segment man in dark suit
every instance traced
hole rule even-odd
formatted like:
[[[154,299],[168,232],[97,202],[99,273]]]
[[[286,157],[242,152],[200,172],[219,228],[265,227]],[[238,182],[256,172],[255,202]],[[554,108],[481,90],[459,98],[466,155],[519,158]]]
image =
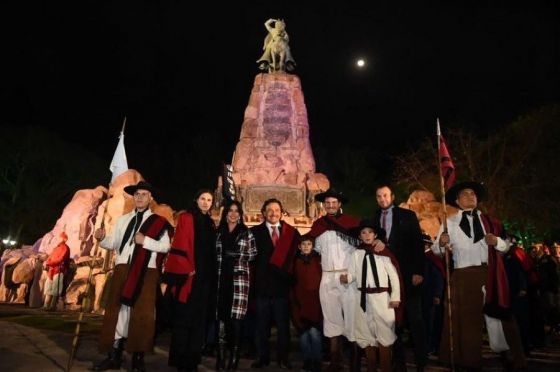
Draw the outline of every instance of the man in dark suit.
[[[418,372],[423,370],[427,360],[425,340],[425,329],[422,314],[422,285],[425,261],[421,229],[416,215],[413,211],[394,206],[394,193],[389,185],[381,185],[376,190],[376,200],[380,208],[375,215],[375,220],[386,232],[388,247],[396,257],[399,263],[404,283],[405,298],[404,303],[406,316],[414,344],[414,351]],[[397,329],[398,338],[394,345],[394,360],[397,371],[406,370],[405,353],[402,337],[402,329]]]
[[[291,368],[288,358],[290,318],[289,299],[289,294],[292,283],[292,266],[300,236],[299,232],[292,226],[281,220],[283,213],[282,203],[276,199],[269,199],[264,202],[261,211],[266,221],[250,229],[254,236],[257,249],[257,255],[255,261],[255,284],[256,306],[256,342],[258,359],[252,364],[252,368],[260,368],[268,365],[270,361],[270,353],[269,340],[271,321],[273,318],[277,327],[277,356],[279,367],[286,370]]]

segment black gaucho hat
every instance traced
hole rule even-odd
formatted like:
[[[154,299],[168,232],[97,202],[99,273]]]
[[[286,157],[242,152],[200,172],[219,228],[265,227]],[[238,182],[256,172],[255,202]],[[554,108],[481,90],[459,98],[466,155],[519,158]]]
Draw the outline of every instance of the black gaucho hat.
[[[467,189],[472,189],[475,193],[477,197],[477,201],[480,202],[485,199],[487,192],[486,188],[483,183],[478,182],[474,181],[466,181],[454,185],[446,192],[445,197],[446,203],[455,207],[459,208],[456,202],[458,195],[462,190]]]
[[[154,193],[154,189],[153,186],[148,183],[144,181],[140,181],[135,185],[130,185],[125,187],[124,190],[127,194],[132,195],[134,195],[135,192],[140,189],[149,191],[152,195]]]
[[[377,223],[372,219],[362,219],[357,227],[351,229],[351,233],[354,237],[359,238],[361,231],[365,228],[371,228],[374,232],[379,240],[385,242],[386,238],[386,233],[384,229]]]
[[[315,201],[324,202],[327,197],[337,198],[336,199],[343,204],[348,203],[349,199],[340,192],[337,191],[333,188],[329,188],[328,190],[322,193],[317,194],[315,197]]]

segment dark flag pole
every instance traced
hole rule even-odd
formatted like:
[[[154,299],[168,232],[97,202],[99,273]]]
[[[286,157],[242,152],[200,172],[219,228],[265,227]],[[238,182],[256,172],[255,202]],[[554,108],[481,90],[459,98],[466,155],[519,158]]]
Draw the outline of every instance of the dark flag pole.
[[[442,197],[443,215],[443,232],[448,233],[447,222],[447,214],[445,196],[445,190],[449,189],[455,182],[456,176],[455,169],[444,139],[441,134],[439,119],[438,117],[437,122],[438,160],[438,165],[440,180],[440,189]],[[446,282],[447,302],[449,329],[450,369],[454,372],[454,348],[453,335],[451,287],[450,278],[450,256],[449,247],[445,246],[445,252]]]

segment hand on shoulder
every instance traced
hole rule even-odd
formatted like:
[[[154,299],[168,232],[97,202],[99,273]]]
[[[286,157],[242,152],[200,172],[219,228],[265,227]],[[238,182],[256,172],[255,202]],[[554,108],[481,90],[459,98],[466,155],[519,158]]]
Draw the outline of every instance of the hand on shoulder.
[[[373,247],[375,252],[380,252],[384,250],[386,246],[385,245],[382,241],[376,239],[373,243]]]

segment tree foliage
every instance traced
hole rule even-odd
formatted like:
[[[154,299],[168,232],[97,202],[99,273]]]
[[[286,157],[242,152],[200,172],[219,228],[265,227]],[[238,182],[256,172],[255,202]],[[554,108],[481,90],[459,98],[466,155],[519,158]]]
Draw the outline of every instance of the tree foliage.
[[[22,127],[5,127],[0,140],[0,233],[2,237],[9,236],[28,245],[51,229],[65,206],[77,190],[96,187],[101,184],[106,184],[109,178],[108,164],[103,163],[84,149],[38,127]]]
[[[370,146],[357,146],[353,147],[340,145],[335,147],[318,147],[314,149],[314,154],[317,164],[317,171],[325,174],[329,179],[331,186],[347,195],[350,201],[347,205],[343,206],[344,211],[359,217],[365,217],[370,216],[376,207],[374,186],[379,182],[379,176],[377,172],[376,160],[380,155]]]
[[[560,207],[560,172],[558,172],[558,149],[560,145],[560,105],[548,105],[540,108],[514,121],[495,133],[479,136],[461,129],[455,129],[444,134],[457,171],[458,181],[471,179],[484,182],[488,189],[488,198],[483,204],[486,209],[521,229],[532,229],[543,237],[560,232],[560,220],[557,212]],[[418,148],[396,157],[394,177],[398,183],[411,190],[419,188],[431,191],[438,196],[440,188],[438,169],[437,146],[435,138],[426,138]]]

